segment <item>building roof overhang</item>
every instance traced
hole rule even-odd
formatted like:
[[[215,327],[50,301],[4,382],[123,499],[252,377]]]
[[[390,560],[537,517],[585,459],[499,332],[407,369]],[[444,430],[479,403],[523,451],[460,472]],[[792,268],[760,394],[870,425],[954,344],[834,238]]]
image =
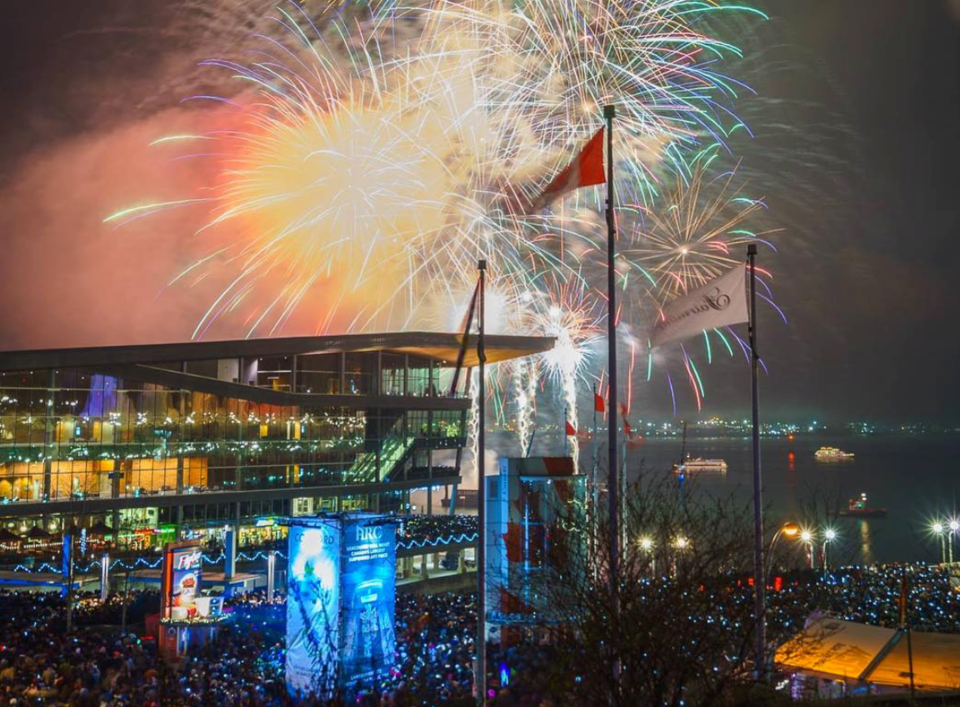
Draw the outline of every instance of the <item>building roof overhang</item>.
[[[410,354],[429,358],[446,367],[455,367],[462,339],[461,334],[437,332],[396,332],[392,333],[250,339],[235,340],[32,350],[0,352],[0,371],[43,370],[74,367],[92,367],[104,365],[157,364],[191,361],[323,353],[378,351],[388,353]],[[554,345],[556,339],[549,337],[486,335],[485,340],[486,362],[496,363],[549,351]],[[471,334],[462,365],[469,368],[478,365],[476,336]]]

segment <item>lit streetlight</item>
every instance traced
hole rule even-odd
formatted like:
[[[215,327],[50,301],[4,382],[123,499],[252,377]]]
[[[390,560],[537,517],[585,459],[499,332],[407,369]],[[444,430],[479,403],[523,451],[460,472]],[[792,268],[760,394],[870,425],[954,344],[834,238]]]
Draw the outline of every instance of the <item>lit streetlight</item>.
[[[653,539],[648,536],[644,536],[639,539],[638,543],[642,551],[650,555],[651,571],[651,575],[655,575],[656,569],[656,559],[653,555],[652,552],[654,545]]]
[[[941,549],[941,562],[946,564],[946,545],[944,535],[944,525],[939,521],[935,521],[931,527],[932,533],[939,537]]]
[[[960,520],[954,519],[950,519],[948,526],[950,531],[948,535],[949,563],[953,564],[953,536],[957,534],[958,530],[960,530]]]
[[[827,529],[824,534],[824,539],[822,552],[822,556],[824,573],[828,572],[827,545],[837,538],[837,533],[832,529]]]
[[[808,551],[809,557],[810,569],[815,569],[815,558],[813,546],[813,541],[814,537],[812,532],[808,530],[801,530],[800,537],[801,541],[806,545]]]
[[[801,531],[800,527],[795,523],[788,521],[781,526],[774,535],[770,543],[767,553],[767,560],[771,569],[773,566],[773,552],[779,540],[783,537],[794,538],[798,536]]]

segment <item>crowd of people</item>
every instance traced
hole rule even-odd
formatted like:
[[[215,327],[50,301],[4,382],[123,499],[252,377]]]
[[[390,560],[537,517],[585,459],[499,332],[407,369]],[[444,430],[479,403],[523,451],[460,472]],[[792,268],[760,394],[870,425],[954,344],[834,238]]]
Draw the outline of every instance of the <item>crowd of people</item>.
[[[159,594],[151,590],[111,596],[106,603],[91,595],[80,595],[74,603],[72,633],[65,630],[65,600],[55,593],[0,592],[0,706],[139,707],[290,707],[295,704],[322,707],[328,704],[313,695],[297,702],[287,694],[284,678],[284,597],[269,601],[259,592],[228,600],[225,610],[231,617],[208,643],[191,651],[176,664],[159,659],[156,645],[143,635],[143,618],[159,608]],[[476,616],[475,594],[467,592],[430,595],[400,594],[396,600],[396,655],[393,669],[378,685],[363,688],[351,704],[385,707],[471,704]],[[805,573],[777,578],[770,594],[770,623],[787,633],[807,609],[825,611],[838,617],[883,626],[896,626],[899,621],[899,596],[906,585],[909,621],[916,630],[960,632],[960,597],[944,569],[915,565],[842,568],[828,573]],[[488,657],[494,705],[541,706],[536,685],[548,671],[549,649],[527,639],[497,652],[493,649]],[[119,629],[122,618],[134,631],[123,635]]]
[[[895,629],[900,623],[900,596],[905,586],[907,593],[907,621],[914,630],[947,633],[960,633],[960,587],[954,588],[947,570],[939,566],[890,564],[882,565],[844,567],[824,573],[808,572],[782,577],[768,594],[772,621],[788,626],[804,612],[796,612],[797,607],[822,610],[842,619]]]
[[[479,525],[477,516],[465,515],[414,515],[407,517],[402,517],[398,530],[398,541],[431,541],[440,538],[453,537],[461,535],[472,535],[478,533]]]

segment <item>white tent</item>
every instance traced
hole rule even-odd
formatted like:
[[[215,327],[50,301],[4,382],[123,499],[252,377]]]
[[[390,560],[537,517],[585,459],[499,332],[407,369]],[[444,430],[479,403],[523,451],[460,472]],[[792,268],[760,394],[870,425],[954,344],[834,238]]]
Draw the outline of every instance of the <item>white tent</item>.
[[[788,672],[805,675],[833,682],[841,681],[849,687],[868,686],[879,691],[896,691],[910,689],[910,666],[906,632],[824,617],[810,620],[805,629],[778,649],[775,658],[779,667]],[[911,632],[914,683],[917,690],[943,690],[960,689],[960,635]]]

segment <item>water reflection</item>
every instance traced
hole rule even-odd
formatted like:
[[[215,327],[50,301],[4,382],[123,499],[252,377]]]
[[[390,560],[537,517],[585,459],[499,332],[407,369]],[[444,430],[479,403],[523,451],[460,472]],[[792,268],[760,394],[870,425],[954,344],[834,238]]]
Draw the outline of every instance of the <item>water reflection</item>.
[[[859,520],[861,543],[861,554],[862,562],[868,564],[873,563],[870,529],[868,520]]]

